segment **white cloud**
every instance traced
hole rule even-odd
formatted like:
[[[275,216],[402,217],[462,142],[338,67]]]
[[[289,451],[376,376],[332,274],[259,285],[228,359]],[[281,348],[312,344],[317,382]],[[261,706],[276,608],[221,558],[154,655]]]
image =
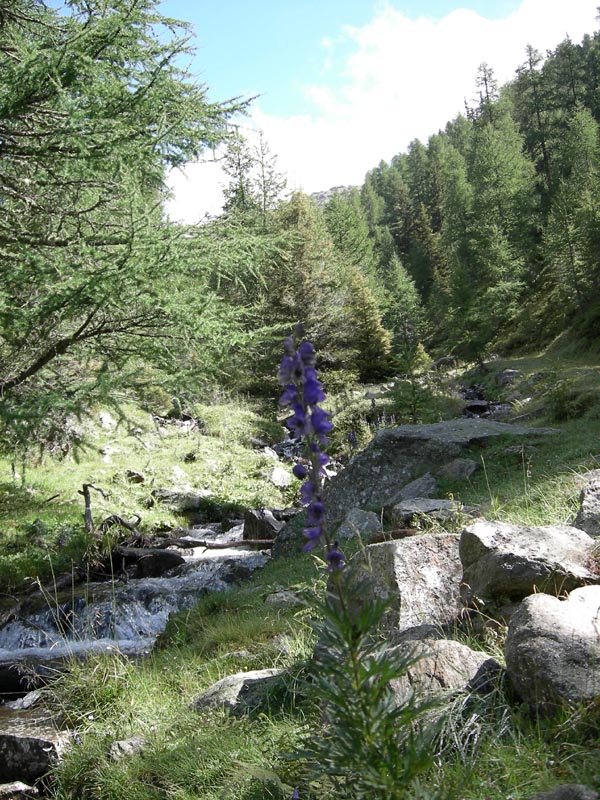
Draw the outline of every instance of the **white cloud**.
[[[278,154],[280,168],[288,173],[291,185],[310,192],[342,184],[359,184],[374,165],[404,150],[413,138],[425,141],[464,108],[464,98],[472,99],[477,68],[485,60],[493,69],[500,84],[511,79],[517,66],[525,60],[525,47],[529,43],[545,54],[568,35],[576,42],[596,29],[596,0],[524,0],[518,9],[504,20],[487,20],[471,10],[457,9],[438,21],[424,16],[411,20],[389,5],[381,6],[370,23],[360,28],[344,27],[340,36],[323,42],[323,62],[329,61],[338,45],[350,50],[342,74],[341,89],[334,90],[325,83],[303,87],[315,110],[309,115],[281,117],[263,113],[258,100],[252,118],[256,127],[263,130],[273,152]],[[188,167],[188,199],[179,187],[169,213],[175,218],[191,219],[185,209],[198,208],[195,218],[203,216],[208,178],[201,178],[203,167]],[[211,212],[216,212],[213,188]]]

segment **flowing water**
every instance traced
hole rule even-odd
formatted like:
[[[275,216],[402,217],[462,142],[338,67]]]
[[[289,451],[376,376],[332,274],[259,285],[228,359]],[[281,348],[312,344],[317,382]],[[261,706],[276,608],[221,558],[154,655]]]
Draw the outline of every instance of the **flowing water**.
[[[236,548],[207,550],[201,546],[182,551],[185,562],[163,577],[132,579],[125,583],[113,581],[76,586],[70,595],[46,596],[36,609],[23,612],[18,609],[0,628],[0,694],[16,691],[17,686],[26,684],[20,673],[33,670],[36,676],[49,677],[58,663],[68,657],[78,657],[98,650],[117,650],[126,655],[142,655],[151,650],[157,638],[164,630],[171,614],[193,606],[202,595],[210,591],[226,591],[237,578],[248,576],[255,569],[265,564],[269,557],[266,553]]]

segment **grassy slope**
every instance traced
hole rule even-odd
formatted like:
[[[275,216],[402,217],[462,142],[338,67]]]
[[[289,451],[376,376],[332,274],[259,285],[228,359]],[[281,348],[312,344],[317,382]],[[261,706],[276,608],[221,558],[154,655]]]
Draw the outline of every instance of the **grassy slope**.
[[[150,798],[258,800],[262,798],[289,798],[298,781],[298,763],[283,758],[300,740],[315,711],[292,692],[271,714],[236,720],[220,712],[199,715],[188,707],[198,693],[222,676],[244,669],[280,666],[297,668],[310,651],[312,636],[305,609],[272,609],[263,600],[274,589],[291,586],[318,593],[322,587],[319,570],[307,555],[273,561],[249,583],[227,594],[205,598],[196,609],[172,621],[158,651],[139,665],[107,659],[75,667],[52,689],[53,699],[81,733],[81,741],[58,770],[53,785],[56,798]],[[97,504],[97,514],[139,512],[147,525],[179,521],[161,509],[145,507],[151,486],[168,485],[174,463],[186,470],[192,482],[215,490],[219,501],[251,506],[290,501],[265,480],[269,464],[248,446],[250,435],[275,433],[265,416],[246,405],[203,409],[208,427],[203,434],[156,433],[143,417],[136,421],[147,429],[137,439],[106,430],[98,433],[93,457],[30,469],[27,489],[17,489],[7,482],[2,486],[3,540],[17,547],[29,538],[18,569],[9,552],[0,559],[8,583],[33,570],[43,546],[26,525],[38,517],[46,522],[49,545],[42,564],[59,548],[52,544],[60,523],[74,527],[81,515],[81,499],[75,493],[85,479],[112,489],[110,499]],[[519,413],[529,415],[535,424],[557,424],[561,434],[543,439],[534,446],[507,452],[505,443],[476,454],[485,466],[468,485],[447,485],[443,488],[468,503],[483,502],[488,516],[532,524],[545,524],[572,519],[578,494],[577,474],[600,465],[600,372],[597,362],[565,360],[557,354],[494,363],[493,372],[508,367],[521,369],[525,378],[504,393],[521,393]],[[599,790],[600,760],[597,729],[580,719],[557,720],[544,726],[533,724],[522,711],[508,707],[500,691],[494,702],[470,714],[471,734],[464,737],[462,712],[454,711],[448,733],[450,745],[423,783],[422,795],[498,800],[510,796],[517,800],[562,782],[583,781]],[[149,744],[144,754],[113,764],[106,755],[109,742],[136,734],[144,736]],[[399,420],[402,397],[378,401],[378,415]],[[146,475],[147,483],[135,488],[122,479],[125,468],[139,469]],[[110,441],[122,450],[107,464],[98,459],[98,449]],[[347,405],[344,413],[354,427],[358,413]],[[182,459],[192,449],[199,455],[197,461],[188,465]],[[558,422],[547,417],[550,413],[577,417]],[[474,378],[495,387],[493,374]],[[48,504],[42,501],[58,491],[61,499]],[[331,796],[315,786],[315,798]],[[443,407],[438,394],[434,415]],[[302,798],[313,795],[304,786]]]

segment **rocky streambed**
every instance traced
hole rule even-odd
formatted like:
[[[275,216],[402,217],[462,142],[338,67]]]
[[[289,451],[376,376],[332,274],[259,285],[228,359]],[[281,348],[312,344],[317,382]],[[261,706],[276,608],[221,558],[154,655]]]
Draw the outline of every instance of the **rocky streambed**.
[[[28,597],[4,614],[0,629],[0,695],[5,697],[23,692],[32,685],[49,678],[66,659],[101,651],[117,651],[128,656],[139,656],[151,650],[157,638],[164,630],[171,614],[192,606],[206,592],[225,591],[237,580],[248,576],[269,559],[269,551],[248,547],[227,547],[230,542],[240,539],[243,531],[241,526],[227,533],[219,534],[212,530],[193,530],[179,537],[179,546],[166,550],[135,550],[139,562],[156,562],[156,553],[167,553],[167,570],[159,577],[126,578],[127,572],[118,573],[112,580],[83,583],[55,593],[50,590]],[[195,544],[199,539],[209,539],[213,549]]]

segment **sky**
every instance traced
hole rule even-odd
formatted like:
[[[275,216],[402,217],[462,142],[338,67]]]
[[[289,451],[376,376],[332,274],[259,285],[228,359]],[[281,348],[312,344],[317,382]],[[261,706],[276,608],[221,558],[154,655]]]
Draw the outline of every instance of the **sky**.
[[[528,43],[546,54],[568,35],[575,43],[600,28],[596,19],[598,0],[355,0],[161,0],[160,12],[193,24],[196,54],[188,66],[195,77],[209,88],[208,99],[219,102],[233,97],[255,97],[248,116],[239,120],[241,132],[251,140],[261,130],[277,160],[279,170],[287,175],[288,187],[310,193],[341,185],[361,185],[367,171],[405,150],[414,138],[426,142],[474,98],[477,68],[483,61],[492,67],[500,85],[511,79],[524,58]],[[192,223],[221,210],[223,176],[212,152],[202,160],[170,174],[168,181],[173,195],[166,207],[171,219]]]

